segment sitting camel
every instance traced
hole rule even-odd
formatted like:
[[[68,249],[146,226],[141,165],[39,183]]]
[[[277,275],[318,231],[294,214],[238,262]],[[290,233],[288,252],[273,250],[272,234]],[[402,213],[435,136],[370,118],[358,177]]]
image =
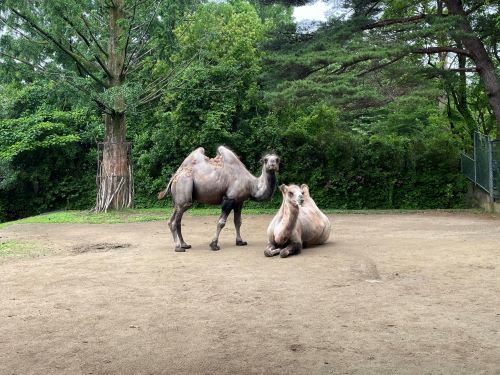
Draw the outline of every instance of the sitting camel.
[[[181,231],[181,222],[183,214],[195,201],[207,204],[222,205],[222,212],[219,218],[215,235],[210,244],[211,250],[219,250],[218,240],[220,232],[225,225],[228,215],[234,209],[234,221],[236,232],[236,245],[241,246],[247,245],[247,242],[243,241],[240,234],[242,208],[244,201],[250,199],[258,201],[262,201],[271,199],[275,189],[276,181],[276,172],[279,168],[279,157],[274,154],[269,154],[263,157],[262,173],[260,177],[253,176],[235,154],[223,145],[217,148],[217,156],[211,160],[206,156],[203,148],[196,149],[186,158],[170,180],[166,189],[158,194],[158,198],[162,199],[166,194],[171,193],[174,205],[174,212],[168,223],[174,239],[176,252],[183,252],[192,246],[185,243]]]
[[[269,257],[279,254],[282,258],[290,255],[299,253],[303,247],[322,244],[326,242],[330,236],[331,226],[330,222],[327,216],[321,212],[310,195],[308,186],[304,184],[300,186],[294,185],[281,185],[280,187],[283,197],[282,205],[268,227],[268,244],[264,254]]]

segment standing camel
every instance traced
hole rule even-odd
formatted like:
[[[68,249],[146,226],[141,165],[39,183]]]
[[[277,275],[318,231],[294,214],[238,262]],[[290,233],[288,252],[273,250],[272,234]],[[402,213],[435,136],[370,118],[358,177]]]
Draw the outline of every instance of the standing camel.
[[[257,201],[270,200],[275,190],[276,180],[276,172],[279,168],[279,156],[270,153],[262,158],[262,173],[260,177],[253,176],[235,154],[225,146],[218,146],[217,155],[213,160],[205,156],[205,150],[201,147],[193,151],[184,161],[170,180],[165,190],[158,194],[159,199],[170,193],[173,199],[174,211],[168,223],[174,239],[176,252],[182,252],[192,247],[184,241],[181,231],[181,222],[184,212],[191,207],[194,200],[205,204],[222,205],[222,211],[217,224],[215,235],[210,244],[211,250],[219,250],[218,240],[220,232],[225,225],[228,215],[234,209],[234,221],[236,232],[236,246],[247,246],[247,242],[243,241],[240,234],[241,220],[241,213],[244,201],[250,199]]]
[[[331,225],[327,216],[321,212],[310,195],[308,186],[304,184],[300,186],[294,185],[281,185],[280,187],[283,197],[282,205],[268,227],[268,244],[264,254],[269,257],[279,254],[282,258],[290,255],[299,253],[303,247],[322,244],[328,240],[331,230]]]

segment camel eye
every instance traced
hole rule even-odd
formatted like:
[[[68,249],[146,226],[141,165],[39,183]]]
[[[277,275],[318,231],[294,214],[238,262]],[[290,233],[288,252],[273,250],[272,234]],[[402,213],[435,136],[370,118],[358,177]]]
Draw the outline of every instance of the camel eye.
[[[289,196],[292,197],[293,197],[293,193],[291,192],[289,192]]]
[[[268,159],[266,157],[264,160],[264,164],[265,162],[267,165]]]

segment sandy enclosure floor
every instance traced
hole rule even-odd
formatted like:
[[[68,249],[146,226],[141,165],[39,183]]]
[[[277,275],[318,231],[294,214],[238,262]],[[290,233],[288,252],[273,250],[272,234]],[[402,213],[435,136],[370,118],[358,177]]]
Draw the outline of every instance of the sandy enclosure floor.
[[[185,253],[174,253],[170,233],[165,222],[104,225],[49,224],[15,225],[0,231],[1,240],[28,240],[52,251],[42,257],[1,260],[0,268],[0,374],[411,374],[500,374],[500,220],[479,215],[426,213],[399,215],[332,215],[333,232],[329,243],[286,259],[264,257],[265,231],[271,216],[244,216],[242,231],[247,247],[234,247],[234,226],[229,222],[221,236],[222,251],[212,252],[207,248],[215,227],[216,217],[184,217],[184,236],[193,247]]]

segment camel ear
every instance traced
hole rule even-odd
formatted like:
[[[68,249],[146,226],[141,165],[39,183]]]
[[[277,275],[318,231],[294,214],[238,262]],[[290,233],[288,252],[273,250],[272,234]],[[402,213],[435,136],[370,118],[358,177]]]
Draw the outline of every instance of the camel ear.
[[[304,195],[309,196],[309,189],[308,185],[304,184],[301,185],[301,190],[303,191]]]
[[[283,184],[279,186],[279,188],[282,193],[286,193],[287,189],[287,186],[284,184]]]

